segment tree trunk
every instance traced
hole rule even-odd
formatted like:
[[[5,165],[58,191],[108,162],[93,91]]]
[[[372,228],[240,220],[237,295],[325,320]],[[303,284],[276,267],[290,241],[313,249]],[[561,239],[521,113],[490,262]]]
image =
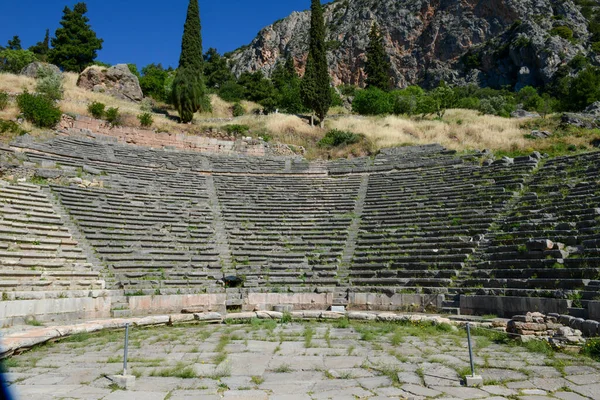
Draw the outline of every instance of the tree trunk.
[[[311,127],[314,127],[314,114],[311,114]]]

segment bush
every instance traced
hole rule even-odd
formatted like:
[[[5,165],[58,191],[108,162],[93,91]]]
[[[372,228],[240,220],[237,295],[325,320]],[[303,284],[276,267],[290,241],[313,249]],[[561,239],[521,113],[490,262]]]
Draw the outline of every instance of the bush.
[[[573,33],[572,29],[566,26],[559,26],[552,29],[551,29],[550,33],[555,36],[558,36],[564,39],[571,41],[573,38]]]
[[[480,99],[479,99],[475,97],[465,97],[458,99],[456,107],[459,108],[464,109],[479,110],[480,106]]]
[[[363,115],[380,115],[391,114],[394,110],[392,99],[391,95],[389,93],[377,88],[371,88],[364,90],[358,91],[355,96],[352,106],[353,111]]]
[[[9,103],[9,98],[8,93],[7,93],[4,91],[0,91],[0,111],[6,109]]]
[[[592,338],[594,339],[589,339],[583,347],[582,352],[586,355],[596,360],[600,360],[600,339],[598,338]]]
[[[233,105],[232,110],[233,117],[237,117],[242,116],[245,114],[245,110],[243,106],[238,102]]]
[[[515,106],[504,96],[492,96],[494,97],[485,98],[480,101],[479,111],[484,114],[495,115],[505,117],[507,118],[510,117],[511,112],[515,110]]]
[[[4,134],[5,133],[14,133],[20,135],[27,133],[27,131],[23,130],[16,122],[8,120],[4,120],[0,119],[0,133]]]
[[[234,124],[232,125],[228,125],[224,126],[225,131],[229,134],[231,135],[238,136],[242,135],[246,133],[250,130],[250,127],[246,125],[242,125]]]
[[[146,112],[137,116],[141,126],[145,128],[151,127],[153,124],[153,119],[152,114]]]
[[[63,83],[63,78],[61,73],[57,73],[49,68],[45,67],[41,67],[38,71],[38,77],[36,87],[37,92],[44,95],[48,98],[54,101],[62,100],[64,92]]]
[[[26,120],[41,128],[53,128],[60,120],[62,114],[59,108],[55,106],[54,102],[43,95],[25,92],[17,97],[17,103],[20,110]]]
[[[530,86],[526,86],[520,90],[517,94],[517,101],[521,102],[524,110],[531,111],[536,111],[541,109],[543,102],[542,98],[538,93],[536,89]]]
[[[101,119],[104,117],[105,111],[105,104],[98,102],[94,102],[88,105],[88,111],[93,117],[97,119]]]
[[[356,86],[347,84],[346,84],[338,86],[338,88],[339,92],[344,96],[355,96],[355,95],[357,91],[358,90]]]
[[[345,145],[349,145],[357,143],[361,141],[363,136],[355,133],[335,129],[328,132],[318,143],[318,147],[336,147]]]
[[[598,42],[593,42],[591,46],[592,51],[598,54],[600,54],[600,41]]]
[[[35,54],[30,51],[26,50],[14,50],[6,49],[1,51],[0,52],[0,70],[6,72],[17,74],[25,67],[36,60]]]
[[[111,107],[106,110],[105,114],[105,118],[107,122],[114,126],[118,126],[121,125],[121,116],[118,108]]]

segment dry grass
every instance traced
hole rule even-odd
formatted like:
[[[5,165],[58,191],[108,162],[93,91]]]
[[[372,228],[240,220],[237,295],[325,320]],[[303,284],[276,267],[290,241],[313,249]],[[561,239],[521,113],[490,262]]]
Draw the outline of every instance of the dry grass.
[[[396,116],[378,117],[365,117],[349,115],[337,119],[331,118],[326,121],[326,130],[310,126],[307,120],[292,115],[278,114],[258,117],[253,113],[261,107],[257,104],[245,101],[240,102],[248,114],[232,121],[206,121],[210,119],[228,119],[232,117],[232,103],[225,102],[216,95],[211,95],[212,113],[197,114],[193,124],[183,125],[176,122],[176,111],[164,104],[160,107],[167,115],[154,113],[154,129],[167,132],[184,132],[190,134],[202,134],[207,128],[219,128],[233,123],[250,126],[250,136],[256,137],[268,135],[275,141],[306,149],[307,159],[362,156],[383,148],[411,144],[425,144],[438,143],[450,149],[461,151],[487,148],[498,152],[511,153],[526,153],[535,150],[552,154],[566,153],[576,147],[578,151],[591,150],[590,139],[600,137],[599,131],[566,132],[550,119],[537,121],[519,120],[483,115],[471,110],[449,110],[443,120],[400,117]],[[65,98],[59,104],[63,112],[88,115],[87,108],[90,103],[95,101],[104,103],[108,107],[118,107],[122,115],[124,124],[128,126],[140,126],[136,117],[142,112],[139,104],[115,98],[106,94],[91,92],[76,86],[78,75],[74,73],[64,73]],[[368,140],[345,148],[326,150],[316,145],[328,129],[337,129],[363,134]],[[35,79],[11,74],[0,74],[0,89],[16,95],[26,90],[35,91]],[[560,133],[549,139],[533,140],[525,137],[532,129],[542,129]],[[10,104],[0,115],[2,119],[16,119],[19,113],[15,104]],[[340,108],[331,109],[331,114],[343,114],[348,112]],[[35,134],[40,132],[27,124],[22,127]]]
[[[376,149],[408,144],[424,144],[439,143],[450,149],[458,150],[481,149],[486,148],[507,151],[515,151],[529,146],[529,141],[524,137],[527,132],[520,127],[521,121],[492,116],[483,116],[473,110],[449,110],[444,120],[414,119],[393,116],[383,117],[348,117],[327,121],[327,127],[331,129],[339,129],[363,134],[373,142]]]

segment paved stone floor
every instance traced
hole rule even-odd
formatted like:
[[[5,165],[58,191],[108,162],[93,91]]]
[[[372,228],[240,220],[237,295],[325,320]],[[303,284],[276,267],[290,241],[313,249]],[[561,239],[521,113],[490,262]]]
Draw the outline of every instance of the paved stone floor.
[[[506,399],[600,399],[600,364],[582,356],[540,351],[545,350],[497,343],[491,337],[475,336],[476,365],[485,382],[481,388],[466,388],[461,383],[461,378],[468,370],[468,354],[464,332],[445,328],[394,325],[381,323],[356,324],[345,321],[333,323],[278,323],[258,320],[246,325],[196,325],[136,329],[131,332],[129,368],[137,377],[135,390],[121,391],[104,376],[122,372],[123,331],[78,335],[61,342],[44,346],[10,359],[5,365],[9,368],[8,379],[18,399],[182,400],[187,399],[390,399],[406,398],[469,399],[473,398]]]

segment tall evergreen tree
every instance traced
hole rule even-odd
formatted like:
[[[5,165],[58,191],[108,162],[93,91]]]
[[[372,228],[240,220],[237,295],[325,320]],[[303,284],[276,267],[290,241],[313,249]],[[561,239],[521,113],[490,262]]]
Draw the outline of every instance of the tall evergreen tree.
[[[381,32],[377,23],[374,23],[369,34],[369,43],[366,54],[367,59],[365,69],[365,73],[367,74],[366,83],[367,88],[375,87],[386,91],[390,89],[390,74],[391,65],[387,57]]]
[[[306,71],[301,83],[301,95],[304,105],[309,109],[313,110],[319,120],[322,128],[324,125],[324,121],[332,102],[332,98],[330,86],[331,81],[328,69],[326,54],[325,33],[325,27],[323,9],[320,0],[311,0],[311,22],[309,44],[309,51],[306,68]]]
[[[40,59],[45,60],[46,56],[50,49],[50,38],[49,29],[46,29],[45,37],[43,41],[39,42],[33,46],[32,46],[28,49],[38,56]]]
[[[15,35],[16,36],[13,36],[12,40],[9,40],[7,45],[7,49],[12,50],[22,50],[21,40],[20,40],[19,36]]]
[[[68,7],[64,8],[61,22],[62,28],[58,28],[55,33],[55,38],[52,38],[51,43],[53,48],[48,52],[48,60],[52,63],[62,68],[66,71],[80,72],[93,63],[97,56],[97,51],[102,49],[103,40],[98,38],[96,34],[92,29],[89,23],[89,19],[85,15],[88,10],[85,3],[77,3],[72,10]]]
[[[172,94],[172,100],[179,113],[182,123],[188,123],[192,121],[194,113],[200,110],[206,102],[205,95],[205,87],[203,77],[203,60],[200,15],[198,0],[190,0],[182,39],[182,48],[180,57],[179,66],[173,85]]]
[[[222,57],[215,48],[210,48],[204,55],[204,75],[207,87],[211,89],[218,89],[226,82],[233,80],[234,76],[230,69],[226,58]]]

